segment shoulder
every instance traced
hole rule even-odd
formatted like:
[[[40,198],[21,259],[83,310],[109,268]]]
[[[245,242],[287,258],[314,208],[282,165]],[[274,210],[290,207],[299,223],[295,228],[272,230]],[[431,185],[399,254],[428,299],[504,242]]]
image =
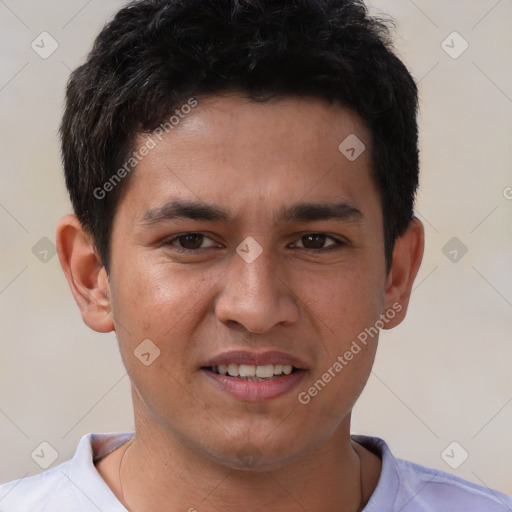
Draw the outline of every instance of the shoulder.
[[[495,490],[473,483],[448,473],[402,460],[396,459],[400,485],[400,498],[404,505],[411,504],[404,507],[404,512],[415,510],[436,511],[454,511],[463,509],[468,512],[512,512],[512,498]],[[413,508],[421,505],[425,508]]]
[[[73,493],[72,484],[69,478],[69,469],[70,461],[67,461],[51,469],[35,475],[22,478],[0,485],[0,512],[43,512],[63,509],[61,507],[73,504]]]
[[[86,434],[81,438],[73,458],[39,474],[22,478],[0,485],[0,512],[47,512],[85,510],[101,510],[105,512],[126,512],[95,468],[95,462],[103,457],[127,441],[133,436],[133,432],[103,434]]]
[[[380,457],[382,461],[382,469],[378,484],[364,512],[390,511],[415,512],[512,512],[512,498],[492,489],[472,483],[449,473],[403,460],[394,457],[385,441],[376,437],[360,436],[351,436],[354,440]]]

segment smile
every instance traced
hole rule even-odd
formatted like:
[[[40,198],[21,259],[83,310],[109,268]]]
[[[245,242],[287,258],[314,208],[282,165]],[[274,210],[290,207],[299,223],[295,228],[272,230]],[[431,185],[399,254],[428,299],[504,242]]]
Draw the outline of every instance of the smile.
[[[295,369],[292,365],[286,364],[271,364],[261,365],[241,364],[231,363],[229,364],[223,364],[216,366],[212,366],[210,369],[213,373],[221,375],[226,375],[248,381],[265,381],[272,380],[283,375],[290,375]]]

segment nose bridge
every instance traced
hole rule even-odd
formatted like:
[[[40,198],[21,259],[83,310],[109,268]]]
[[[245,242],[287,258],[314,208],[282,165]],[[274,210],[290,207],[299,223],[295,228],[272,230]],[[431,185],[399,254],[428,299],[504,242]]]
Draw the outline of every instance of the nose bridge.
[[[216,313],[219,319],[224,322],[234,321],[242,325],[251,332],[263,332],[280,323],[290,323],[296,321],[298,316],[297,306],[291,293],[278,276],[272,256],[268,251],[264,250],[254,260],[246,259],[238,254],[234,255],[231,271],[227,275],[221,292],[216,305]],[[248,249],[241,243],[242,249]],[[249,245],[249,250],[254,250]]]
[[[241,285],[242,289],[238,290],[243,294],[245,288],[247,295],[251,300],[266,299],[273,299],[277,288],[275,281],[275,274],[272,269],[272,260],[270,255],[262,253],[258,258],[251,262],[246,261],[240,258],[236,265],[237,282]]]

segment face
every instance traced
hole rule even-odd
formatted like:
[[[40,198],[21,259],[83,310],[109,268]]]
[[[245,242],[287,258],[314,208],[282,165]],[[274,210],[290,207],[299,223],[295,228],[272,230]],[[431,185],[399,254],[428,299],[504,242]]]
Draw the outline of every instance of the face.
[[[370,172],[370,134],[354,112],[313,99],[282,99],[260,104],[236,95],[198,99],[198,105],[144,157],[135,169],[116,212],[111,240],[110,305],[122,357],[132,382],[136,419],[148,431],[175,438],[190,448],[236,468],[251,461],[266,468],[277,467],[317,450],[338,430],[348,431],[350,412],[369,375],[374,358],[378,335],[367,336],[367,343],[352,343],[393,307],[387,293],[381,201]],[[337,148],[349,135],[355,135],[367,148],[354,161]],[[148,141],[140,136],[139,148]]]

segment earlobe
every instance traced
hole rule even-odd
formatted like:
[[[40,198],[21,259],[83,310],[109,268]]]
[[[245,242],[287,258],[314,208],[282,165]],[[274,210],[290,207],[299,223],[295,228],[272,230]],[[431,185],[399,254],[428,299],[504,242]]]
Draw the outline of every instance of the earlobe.
[[[404,234],[396,240],[391,268],[388,275],[385,294],[385,308],[382,314],[391,309],[395,310],[396,314],[393,319],[386,324],[385,328],[390,329],[401,323],[406,314],[412,287],[420,266],[422,260],[424,248],[424,230],[423,225],[419,219],[413,218],[410,222]]]
[[[92,329],[99,332],[109,332],[115,329],[111,312],[110,289],[107,274],[99,259],[91,237],[84,229],[75,215],[68,215],[60,220],[56,236],[59,259],[72,293],[80,309],[84,322]]]

